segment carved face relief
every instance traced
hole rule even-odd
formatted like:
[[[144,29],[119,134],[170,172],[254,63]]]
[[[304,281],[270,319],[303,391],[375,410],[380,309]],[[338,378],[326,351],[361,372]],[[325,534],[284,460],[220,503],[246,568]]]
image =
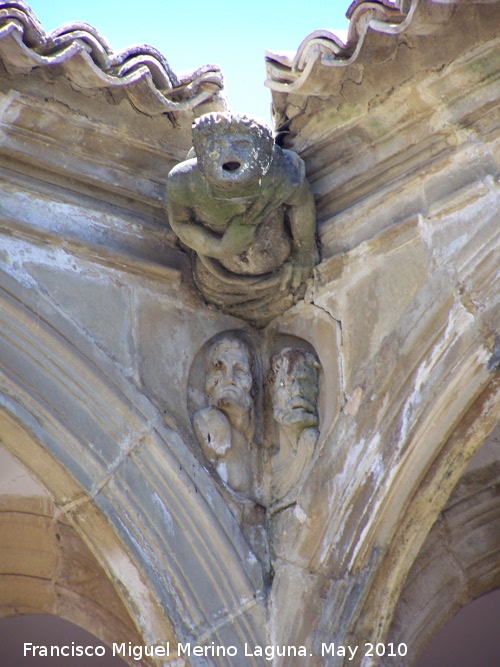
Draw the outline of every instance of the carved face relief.
[[[272,158],[274,143],[269,129],[244,116],[218,113],[220,114],[208,114],[197,121],[193,128],[193,141],[199,168],[209,183],[218,190],[227,190],[228,194],[237,191],[236,196],[241,196],[248,189],[250,195],[268,169]]]
[[[256,159],[257,153],[252,137],[240,135],[235,135],[229,138],[219,137],[207,142],[206,151],[198,160],[205,177],[212,183],[218,186],[237,184],[251,183],[262,175],[259,165]]]
[[[317,427],[319,422],[317,408],[319,390],[318,381],[320,364],[312,353],[290,347],[282,350],[272,358],[271,367],[272,396],[274,417],[279,424],[301,429],[312,427]]]
[[[250,353],[244,342],[232,337],[225,337],[214,345],[210,350],[207,356],[206,392],[209,405],[218,408],[226,413],[249,410],[252,405],[251,391],[253,382],[251,370]]]

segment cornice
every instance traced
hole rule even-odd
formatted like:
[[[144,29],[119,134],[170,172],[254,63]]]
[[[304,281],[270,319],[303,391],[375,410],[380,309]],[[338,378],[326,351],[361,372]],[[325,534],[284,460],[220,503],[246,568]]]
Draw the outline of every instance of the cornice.
[[[205,112],[225,109],[222,74],[217,66],[207,65],[189,73],[177,76],[162,54],[151,46],[139,45],[115,52],[95,28],[83,22],[66,23],[47,34],[29,6],[22,0],[0,1],[0,156],[2,177],[0,213],[4,233],[39,244],[49,237],[59,237],[77,253],[105,264],[166,281],[178,280],[185,263],[183,255],[176,247],[164,208],[166,175],[176,163],[184,159],[191,145],[191,126],[195,117]],[[41,213],[37,221],[24,210],[22,192],[29,192],[34,209],[50,208],[49,215]],[[74,217],[81,208],[90,213],[87,219],[77,226],[67,216],[66,207],[70,207]]]
[[[431,34],[450,19],[460,5],[473,5],[498,4],[499,0],[393,0],[355,0],[348,9],[347,17],[351,20],[345,45],[331,30],[317,30],[305,37],[294,54],[266,51],[267,85],[273,92],[306,96],[331,94],[340,89],[346,70],[360,68],[370,63],[373,57],[380,60],[379,49],[386,50],[386,59],[397,47],[395,36],[405,33],[416,35]],[[371,43],[371,38],[375,33],[380,38],[376,44]],[[318,81],[321,75],[325,81],[323,86]]]
[[[413,0],[400,10],[401,23],[389,22],[387,12],[395,11],[395,3],[357,2],[350,9],[351,27],[347,44],[353,51],[329,59],[317,44],[316,60],[307,72],[297,70],[295,80],[278,91],[272,82],[275,120],[283,145],[298,152],[306,164],[306,172],[315,196],[323,259],[349,250],[388,226],[448,206],[455,195],[466,201],[485,178],[485,189],[497,181],[498,94],[500,2],[436,2],[429,0]],[[479,168],[469,169],[459,166],[466,159],[479,160]],[[302,49],[303,62],[307,64],[306,50]]]
[[[137,45],[115,52],[100,33],[94,27],[82,22],[66,23],[47,34],[29,6],[21,0],[11,2],[0,2],[0,56],[7,67],[26,73],[36,68],[51,68],[61,66],[66,76],[74,83],[84,89],[123,89],[136,109],[150,117],[172,112],[188,111],[207,103],[214,103],[216,108],[224,108],[223,89],[223,78],[219,66],[207,65],[179,76],[173,72],[164,56],[156,49],[147,45]]]

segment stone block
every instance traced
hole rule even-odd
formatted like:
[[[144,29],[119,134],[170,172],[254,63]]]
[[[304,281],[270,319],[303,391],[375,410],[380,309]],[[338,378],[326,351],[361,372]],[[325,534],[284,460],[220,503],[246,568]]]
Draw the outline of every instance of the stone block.
[[[29,576],[49,580],[53,577],[57,562],[57,554],[53,545],[52,522],[50,518],[16,512],[0,512],[0,533],[3,537],[0,546],[0,574],[12,574]]]
[[[59,266],[55,260],[61,255],[61,251],[54,251],[52,266],[25,262],[24,267],[31,274],[53,302],[57,304],[68,317],[103,349],[111,358],[117,362],[126,374],[130,374],[133,368],[131,350],[132,335],[130,303],[131,299],[130,288],[119,280],[119,275],[102,267],[99,271],[64,252]]]
[[[83,542],[73,527],[60,522],[56,526],[56,537],[60,556],[58,565],[57,580],[57,587],[62,589],[71,590],[76,599],[85,598],[91,604],[102,609],[120,623],[126,625],[131,629],[131,619],[111,581],[88,548]]]
[[[374,359],[385,340],[397,329],[405,327],[404,318],[410,313],[419,292],[426,284],[429,277],[430,263],[429,254],[425,244],[419,236],[417,222],[413,220],[401,227],[387,230],[368,242],[362,244],[343,257],[339,271],[324,287],[319,288],[313,299],[314,303],[331,313],[334,318],[341,322],[346,393],[351,394],[360,383],[355,378],[360,375],[360,370]],[[326,264],[319,272],[320,284],[324,281],[322,272],[329,271]]]
[[[484,590],[484,580],[492,579],[497,581],[496,568],[500,554],[500,548],[498,537],[500,530],[500,505],[495,485],[474,494],[457,505],[446,510],[444,514],[449,533],[449,549],[453,552],[465,575],[474,585],[480,591]]]
[[[25,504],[29,505],[31,500],[33,505],[34,513],[39,514],[50,509],[50,502],[46,490],[31,477],[27,472],[7,450],[0,445],[0,511],[8,508],[8,500],[10,496],[25,498]]]
[[[2,494],[0,497],[0,512],[17,512],[45,517],[53,517],[55,511],[55,507],[53,501],[48,495],[38,496],[11,494]]]
[[[0,598],[3,608],[11,608],[15,609],[16,614],[31,613],[52,613],[55,608],[57,599],[53,584],[50,580],[38,579],[30,576],[12,575],[0,576]]]
[[[307,654],[307,665],[314,667],[319,667],[323,662],[319,655],[314,655],[312,630],[318,619],[318,605],[311,605],[311,599],[317,599],[321,592],[321,581],[316,575],[301,568],[285,562],[280,562],[276,569],[271,595],[270,632],[273,644],[298,647],[305,646]],[[304,657],[298,656],[282,657],[276,659],[276,664],[280,666],[301,667],[304,663]]]
[[[162,412],[164,411],[178,419],[191,431],[186,400],[190,367],[196,354],[207,340],[226,328],[239,328],[241,323],[227,316],[216,316],[213,310],[190,304],[180,305],[175,298],[160,298],[156,295],[142,291],[137,294],[137,319],[136,344],[138,352],[138,364],[140,380],[147,394]]]
[[[53,454],[40,444],[27,429],[22,429],[9,413],[0,409],[0,421],[2,429],[2,440],[6,448],[18,454],[22,451],[23,463],[34,479],[42,479],[45,486],[56,502],[63,504],[81,495],[82,489],[75,480],[68,473],[62,462],[55,459]],[[47,502],[44,498],[40,510],[40,500],[35,500],[36,504],[39,508],[36,512],[30,507],[31,512],[44,514],[48,512],[52,513],[51,503],[47,506]]]

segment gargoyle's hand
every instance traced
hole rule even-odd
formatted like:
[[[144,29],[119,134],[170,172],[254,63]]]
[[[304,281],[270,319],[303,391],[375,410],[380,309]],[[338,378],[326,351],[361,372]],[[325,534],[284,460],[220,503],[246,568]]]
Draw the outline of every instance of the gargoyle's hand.
[[[287,292],[291,284],[292,277],[293,273],[293,266],[292,262],[287,262],[283,268],[281,276],[281,280],[279,288],[281,292]]]
[[[312,267],[309,265],[304,266],[299,264],[296,264],[293,271],[291,283],[292,289],[296,289],[304,282],[308,279],[312,272]]]
[[[312,269],[314,265],[312,261],[312,257],[302,258],[297,256],[290,259],[285,266],[282,274],[282,278],[280,286],[281,291],[295,290],[304,282],[309,278],[312,273]]]
[[[255,240],[256,226],[246,224],[239,220],[235,220],[230,223],[221,240],[221,246],[225,255],[232,255],[239,254],[249,249]]]

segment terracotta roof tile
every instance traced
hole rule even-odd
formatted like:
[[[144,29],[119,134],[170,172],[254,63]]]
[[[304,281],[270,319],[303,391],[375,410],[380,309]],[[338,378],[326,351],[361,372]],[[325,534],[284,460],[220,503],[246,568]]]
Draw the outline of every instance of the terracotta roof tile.
[[[179,77],[173,72],[164,56],[156,49],[147,45],[137,45],[115,52],[100,33],[90,25],[80,22],[66,23],[47,34],[31,9],[23,0],[0,2],[0,57],[7,67],[27,72],[37,67],[52,67],[61,64],[67,76],[81,88],[123,88],[136,109],[151,116],[163,114],[167,112],[189,110],[208,102],[214,103],[214,108],[225,109],[222,75],[219,66],[207,65]]]
[[[351,65],[362,66],[370,63],[371,51],[366,43],[373,34],[390,37],[406,32],[410,34],[430,34],[449,19],[459,4],[496,4],[499,0],[396,0],[392,2],[388,0],[355,0],[350,6],[346,14],[350,21],[347,41],[345,44],[330,30],[316,30],[304,39],[293,56],[269,51],[266,54],[267,76],[266,85],[276,93],[307,95],[316,95],[332,94],[336,87],[340,87],[345,69]],[[388,39],[384,42],[388,55],[391,47],[396,48],[397,40]],[[328,90],[323,90],[318,83],[321,78],[326,83]],[[329,73],[321,71],[329,68]],[[379,39],[378,44],[384,41]]]

